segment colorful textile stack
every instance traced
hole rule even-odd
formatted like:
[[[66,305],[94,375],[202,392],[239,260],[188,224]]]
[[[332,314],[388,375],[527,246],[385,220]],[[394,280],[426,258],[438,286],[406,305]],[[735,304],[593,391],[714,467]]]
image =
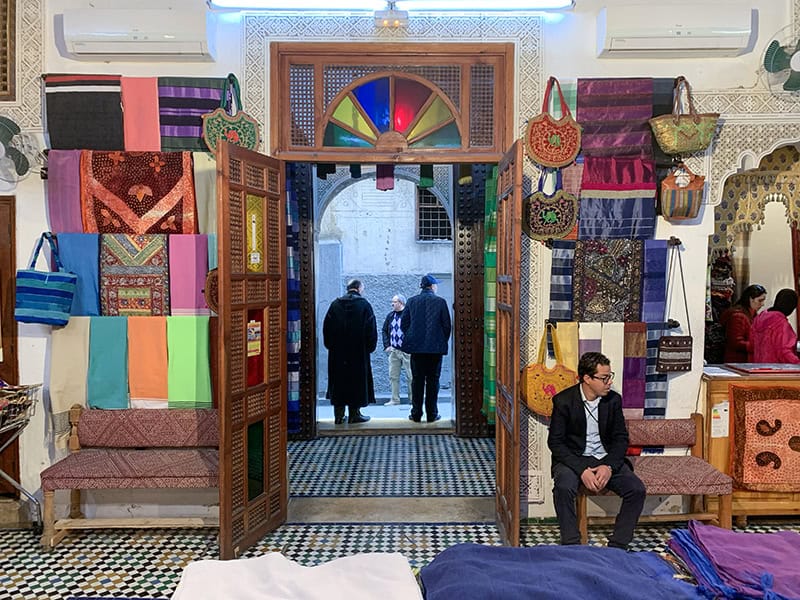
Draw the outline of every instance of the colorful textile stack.
[[[103,234],[101,238],[100,279],[101,306],[103,315],[148,315],[161,316],[170,314],[170,305],[167,248],[167,235],[143,235]]]
[[[792,531],[779,531],[771,533],[758,533],[738,532],[703,524],[697,521],[690,521],[687,529],[672,530],[668,548],[681,559],[697,581],[697,592],[707,598],[796,600],[800,598],[800,571],[797,567],[797,556],[800,551],[800,534]]]

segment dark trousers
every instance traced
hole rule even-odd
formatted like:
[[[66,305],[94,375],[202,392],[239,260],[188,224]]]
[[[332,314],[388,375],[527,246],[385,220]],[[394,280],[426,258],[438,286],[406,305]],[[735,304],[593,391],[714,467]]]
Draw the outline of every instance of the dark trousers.
[[[622,468],[612,475],[606,487],[622,498],[622,504],[616,519],[613,533],[608,540],[609,546],[627,547],[633,538],[634,530],[642,510],[646,494],[644,485],[627,464],[623,464]],[[561,463],[555,462],[552,467],[554,504],[559,525],[562,544],[580,544],[580,534],[577,521],[576,502],[577,490],[581,483],[580,478],[572,469]]]
[[[428,421],[433,421],[438,415],[437,403],[438,399],[439,384],[443,354],[411,354],[412,383],[412,401],[411,418],[417,421],[421,420],[422,414],[422,403],[424,397],[426,417]]]

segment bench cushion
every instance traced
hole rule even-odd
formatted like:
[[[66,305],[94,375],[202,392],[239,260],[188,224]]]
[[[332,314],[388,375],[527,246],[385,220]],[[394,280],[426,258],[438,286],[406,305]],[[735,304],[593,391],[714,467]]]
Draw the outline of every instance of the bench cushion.
[[[78,422],[78,437],[81,448],[96,447],[141,448],[176,447],[217,447],[219,437],[217,411],[213,409],[134,409],[112,410],[89,409],[83,411]]]
[[[685,494],[698,495],[724,495],[732,493],[732,479],[700,458],[691,456],[639,456],[631,459],[634,466],[634,471],[645,484],[646,490],[649,495]]]
[[[690,418],[685,419],[634,419],[625,421],[629,436],[629,445],[634,446],[690,447],[695,445],[696,431],[695,422]]]
[[[43,492],[59,489],[107,489],[130,488],[191,488],[218,487],[218,450],[209,448],[179,449],[112,449],[90,448],[71,454],[43,471],[41,477]]]

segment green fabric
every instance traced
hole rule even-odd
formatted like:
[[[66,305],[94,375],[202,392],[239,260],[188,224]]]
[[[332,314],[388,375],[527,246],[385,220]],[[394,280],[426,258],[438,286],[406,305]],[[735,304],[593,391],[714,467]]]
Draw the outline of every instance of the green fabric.
[[[485,267],[484,315],[483,400],[482,412],[486,417],[489,424],[495,424],[496,412],[496,263],[497,241],[497,166],[492,169],[491,176],[486,180],[484,235],[484,263]]]
[[[577,81],[571,81],[566,83],[560,80],[561,89],[566,103],[574,119],[577,111]],[[565,116],[561,114],[561,108],[559,96],[556,89],[553,89],[550,98],[549,112],[553,118],[558,119]]]
[[[212,408],[210,369],[209,342],[209,316],[167,316],[168,369],[168,408]]]
[[[421,164],[420,167],[420,179],[418,187],[423,189],[433,187],[434,183],[434,170],[432,164]]]

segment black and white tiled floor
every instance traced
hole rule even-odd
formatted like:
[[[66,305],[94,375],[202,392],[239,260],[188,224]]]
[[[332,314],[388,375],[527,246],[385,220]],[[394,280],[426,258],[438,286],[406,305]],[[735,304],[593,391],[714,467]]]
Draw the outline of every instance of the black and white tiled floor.
[[[83,596],[100,597],[170,598],[186,565],[194,560],[218,558],[217,530],[92,530],[71,534],[51,552],[42,552],[37,537],[31,530],[0,530],[0,600],[63,600]],[[484,496],[494,494],[494,450],[492,440],[468,440],[436,435],[413,436],[345,436],[290,443],[290,488],[293,496]],[[413,568],[421,568],[443,550],[455,544],[469,542],[499,546],[499,532],[493,522],[455,522],[452,514],[437,522],[415,523],[289,522],[263,538],[243,555],[249,557],[280,550],[287,558],[308,566],[361,552],[402,552]],[[671,529],[684,524],[640,525],[631,549],[663,551]],[[521,546],[558,543],[556,524],[525,524],[521,531]],[[800,523],[767,522],[747,527],[748,531],[800,530]],[[590,543],[603,543],[610,532],[610,527],[590,527]],[[357,485],[346,481],[356,467],[360,472]],[[397,468],[401,475],[384,480]]]

